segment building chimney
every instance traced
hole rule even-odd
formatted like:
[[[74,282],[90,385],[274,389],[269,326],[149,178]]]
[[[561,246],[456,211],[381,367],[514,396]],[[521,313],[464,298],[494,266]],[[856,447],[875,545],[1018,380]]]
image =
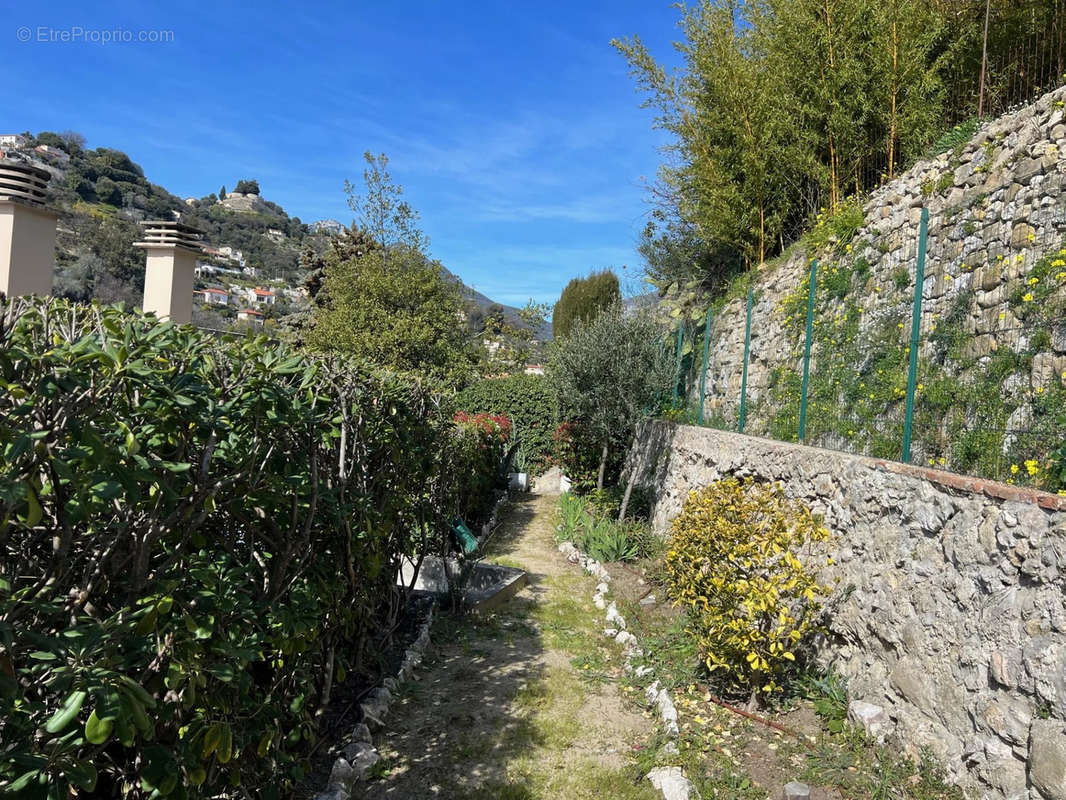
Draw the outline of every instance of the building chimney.
[[[56,226],[58,214],[44,205],[47,198],[47,184],[51,176],[47,171],[19,162],[0,159],[0,293],[10,296],[35,294],[45,296],[51,294],[55,261]]]
[[[179,324],[189,323],[191,319],[194,273],[197,257],[202,251],[200,241],[203,234],[196,229],[174,221],[147,221],[141,224],[145,227],[144,241],[134,243],[147,251],[143,310]]]

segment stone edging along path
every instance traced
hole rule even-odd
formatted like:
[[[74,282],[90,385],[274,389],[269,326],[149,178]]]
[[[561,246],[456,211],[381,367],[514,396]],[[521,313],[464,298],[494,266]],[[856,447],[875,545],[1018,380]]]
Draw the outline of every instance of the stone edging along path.
[[[642,656],[643,652],[636,637],[627,630],[626,620],[619,612],[615,602],[608,600],[611,578],[609,572],[597,560],[581,552],[570,542],[564,542],[558,545],[558,549],[570,563],[577,564],[600,581],[592,598],[594,604],[597,608],[606,612],[604,634],[622,646],[626,657],[625,670],[639,678],[644,677],[653,671],[648,666],[634,666],[633,662]],[[656,707],[664,730],[669,740],[663,751],[675,755],[678,751],[676,740],[679,736],[678,713],[668,691],[655,680],[645,691],[646,700],[649,707]],[[695,790],[679,766],[653,768],[646,777],[663,796],[664,800],[689,800]]]
[[[394,694],[401,685],[413,676],[415,668],[420,665],[430,641],[430,634],[434,613],[431,604],[426,618],[421,625],[416,639],[406,650],[400,667],[394,677],[386,677],[379,686],[369,691],[360,704],[360,710],[363,721],[355,725],[349,737],[349,743],[343,747],[343,754],[334,761],[325,789],[314,796],[314,800],[350,800],[357,785],[366,780],[369,770],[382,759],[373,743],[370,724],[378,731],[384,728],[384,722]],[[489,519],[482,527],[478,541],[481,546],[495,527],[500,509],[508,499],[508,494],[503,494],[494,506]]]

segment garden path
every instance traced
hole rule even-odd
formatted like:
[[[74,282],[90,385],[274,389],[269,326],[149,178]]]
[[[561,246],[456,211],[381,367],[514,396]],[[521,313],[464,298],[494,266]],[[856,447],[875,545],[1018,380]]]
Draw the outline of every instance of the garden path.
[[[524,495],[508,505],[489,547],[489,560],[528,570],[531,584],[491,616],[457,619],[443,615],[434,624],[431,646],[420,674],[406,685],[392,707],[387,728],[375,741],[383,758],[367,784],[365,796],[377,800],[392,798],[469,798],[473,800],[520,800],[602,798],[651,800],[659,796],[632,765],[631,751],[646,742],[653,729],[652,721],[621,699],[616,683],[622,664],[620,650],[601,635],[601,615],[590,601],[596,582],[559,555],[553,537],[555,497]]]

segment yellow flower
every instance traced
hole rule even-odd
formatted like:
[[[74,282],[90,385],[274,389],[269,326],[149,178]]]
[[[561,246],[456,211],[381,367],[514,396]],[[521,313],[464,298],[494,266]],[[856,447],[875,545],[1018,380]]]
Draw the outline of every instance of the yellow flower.
[[[1066,267],[1066,261],[1060,258],[1052,261],[1051,264],[1052,267]]]
[[[1035,233],[1031,232],[1030,232],[1027,237],[1028,241],[1030,242],[1034,242],[1036,237],[1035,238]]]
[[[922,383],[918,383],[916,388],[917,388],[918,391],[922,391],[924,390],[924,386]]]
[[[1031,277],[1027,282],[1029,286],[1033,286],[1037,285],[1040,281],[1039,278],[1035,277]]]
[[[943,466],[944,465],[946,465],[946,459],[945,457],[941,457],[939,460],[939,464]]]
[[[1024,302],[1031,302],[1035,299],[1032,293],[1026,293],[1022,298]]]
[[[1010,471],[1013,476],[1019,472],[1019,468],[1017,464],[1012,464],[1010,468]]]
[[[1056,279],[1062,281],[1060,280],[1066,279],[1066,271],[1062,271],[1056,274]]]
[[[899,322],[897,326],[899,330],[903,330],[904,328],[904,324]]]
[[[1019,264],[1024,262],[1024,256],[1020,254],[1015,259],[1016,263],[1020,263]]]
[[[1040,470],[1037,460],[1025,460],[1025,466],[1029,476],[1034,476],[1038,474]]]

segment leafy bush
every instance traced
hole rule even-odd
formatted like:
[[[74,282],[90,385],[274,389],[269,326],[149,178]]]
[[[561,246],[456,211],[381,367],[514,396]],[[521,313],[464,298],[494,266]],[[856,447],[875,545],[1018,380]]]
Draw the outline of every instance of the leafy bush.
[[[816,215],[814,223],[804,238],[813,252],[829,251],[841,254],[864,224],[864,214],[861,200],[857,198],[844,199],[832,212],[821,211]]]
[[[963,122],[944,132],[929,149],[928,156],[934,156],[961,148],[968,144],[981,125],[981,119],[974,117]]]
[[[327,702],[332,685],[358,669],[382,631],[390,630],[404,599],[393,581],[401,555],[442,548],[449,509],[455,502],[453,426],[424,385],[350,361],[311,360],[259,338],[223,338],[106,308],[21,299],[0,302],[0,714],[0,795],[60,799],[81,792],[103,797],[279,797],[301,779],[316,736],[315,711]]]
[[[596,489],[601,452],[594,433],[588,425],[581,421],[568,421],[560,424],[552,434],[555,459],[570,480],[574,491],[580,494]],[[606,467],[607,483],[611,483],[621,470],[624,451],[620,444],[610,449]]]
[[[512,429],[511,422],[505,416],[484,414],[472,415],[460,411],[454,418],[456,424],[447,438],[450,468],[455,480],[450,515],[454,517],[466,516],[470,521],[479,522],[489,516],[495,500],[495,492],[502,478],[501,467],[505,454],[505,448]]]
[[[551,462],[554,449],[552,433],[556,425],[558,414],[555,396],[547,379],[543,376],[522,374],[501,378],[488,379],[472,384],[460,392],[456,401],[459,407],[470,412],[481,412],[506,415],[515,424],[517,440],[529,471],[536,473],[543,471]]]
[[[672,535],[667,544],[666,568],[670,597],[688,610],[697,644],[707,668],[732,690],[769,693],[780,689],[779,683],[796,662],[796,651],[816,629],[820,606],[818,598],[828,593],[829,587],[819,584],[795,553],[807,543],[826,540],[829,535],[803,504],[785,499],[778,485],[743,484],[730,477],[691,494],[672,526]]]
[[[613,519],[598,515],[588,499],[568,493],[561,496],[557,513],[556,537],[558,541],[570,541],[580,550],[601,562],[616,562],[631,561],[654,555],[661,546],[661,540],[652,532],[647,524],[636,522],[617,522]]]
[[[617,519],[625,490],[625,486],[615,485],[602,490],[593,489],[586,497],[587,502],[595,515],[601,518],[613,520]],[[634,485],[631,494],[626,518],[638,520],[647,520],[650,514],[651,506],[651,494],[646,488]]]

